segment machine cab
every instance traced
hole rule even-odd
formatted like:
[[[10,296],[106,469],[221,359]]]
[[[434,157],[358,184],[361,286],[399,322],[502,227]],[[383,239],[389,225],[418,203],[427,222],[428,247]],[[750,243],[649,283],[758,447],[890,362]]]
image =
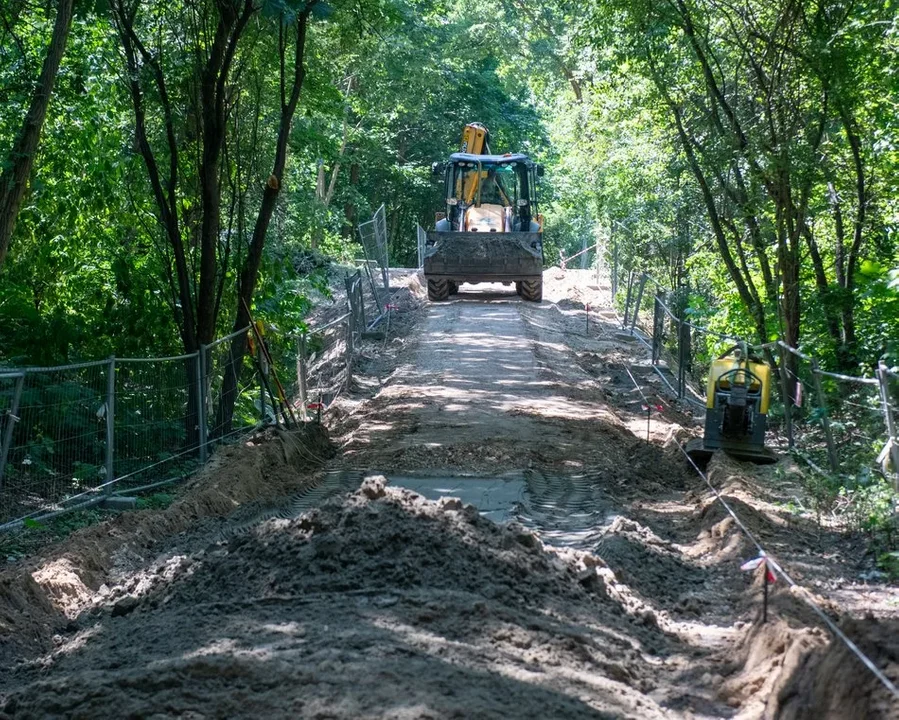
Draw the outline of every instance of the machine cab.
[[[495,233],[518,232],[540,232],[542,223],[538,212],[537,179],[543,169],[523,154],[493,155],[475,155],[456,152],[443,167],[446,213],[438,220],[436,230],[446,232],[482,232]]]

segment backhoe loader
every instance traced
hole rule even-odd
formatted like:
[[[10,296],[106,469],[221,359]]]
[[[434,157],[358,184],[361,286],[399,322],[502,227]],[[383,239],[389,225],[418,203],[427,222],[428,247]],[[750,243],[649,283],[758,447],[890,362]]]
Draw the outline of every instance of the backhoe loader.
[[[542,298],[543,247],[542,238],[542,218],[538,212],[537,184],[544,171],[525,154],[490,155],[488,130],[478,122],[465,126],[459,152],[452,154],[447,163],[434,163],[433,173],[444,180],[445,211],[437,214],[435,230],[428,233],[424,261],[424,272],[427,282],[429,299],[441,302],[456,292],[460,283],[498,282],[515,285],[517,293],[525,300],[540,302]]]

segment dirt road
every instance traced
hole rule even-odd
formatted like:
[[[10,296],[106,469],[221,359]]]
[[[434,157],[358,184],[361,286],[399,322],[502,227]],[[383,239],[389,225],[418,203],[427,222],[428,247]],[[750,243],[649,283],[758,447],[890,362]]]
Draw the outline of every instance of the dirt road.
[[[356,388],[330,412],[331,448],[320,436],[280,433],[227,452],[166,511],[125,515],[107,527],[92,528],[0,583],[0,624],[27,639],[7,646],[4,656],[20,662],[0,678],[0,717],[605,718],[894,717],[889,701],[850,658],[838,663],[843,690],[828,675],[827,636],[791,594],[775,587],[769,623],[758,624],[760,586],[738,568],[754,551],[667,440],[692,421],[663,394],[639,347],[596,313],[588,326],[582,303],[600,304],[602,291],[550,274],[544,304],[524,304],[498,287],[466,291],[448,303],[425,305],[396,318],[388,338],[374,341],[356,375]],[[754,469],[717,459],[711,473],[751,528],[822,593],[835,568],[847,578],[860,569],[854,546],[778,509],[770,477]],[[894,676],[899,670],[887,611],[883,619],[860,624],[852,631]],[[644,398],[629,381],[630,369],[655,409],[647,432]]]

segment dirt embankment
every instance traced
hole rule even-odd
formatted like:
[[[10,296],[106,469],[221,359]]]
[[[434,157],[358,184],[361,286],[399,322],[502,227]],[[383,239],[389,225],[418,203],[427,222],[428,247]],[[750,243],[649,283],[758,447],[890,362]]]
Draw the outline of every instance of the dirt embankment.
[[[94,606],[114,600],[115,588],[160,555],[189,551],[188,541],[193,544],[229,525],[228,516],[241,506],[248,509],[282,499],[311,482],[315,469],[334,451],[320,426],[310,425],[296,433],[267,431],[240,444],[219,449],[207,467],[185,485],[175,502],[164,510],[122,513],[110,521],[78,531],[57,545],[49,547],[39,555],[0,572],[0,668],[9,668],[15,659],[52,649],[80,613]]]
[[[74,707],[84,717],[141,714],[152,708],[165,715],[197,717],[244,716],[251,701],[254,714],[338,718],[505,717],[538,718],[665,717],[660,707],[645,694],[655,687],[654,672],[635,638],[665,654],[672,642],[649,617],[627,614],[607,593],[615,577],[594,556],[570,551],[563,556],[545,551],[536,536],[515,526],[501,527],[481,517],[476,508],[448,500],[437,504],[372,477],[354,494],[293,520],[269,520],[248,533],[190,556],[170,579],[159,582],[119,612],[117,606],[83,616],[55,651],[15,673],[16,689],[6,695],[1,711],[17,717],[63,717]]]

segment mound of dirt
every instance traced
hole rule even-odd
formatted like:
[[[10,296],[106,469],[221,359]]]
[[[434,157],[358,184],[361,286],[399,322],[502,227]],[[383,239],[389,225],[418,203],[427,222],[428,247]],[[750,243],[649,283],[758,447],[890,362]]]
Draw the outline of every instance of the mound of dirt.
[[[644,694],[658,682],[658,662],[646,659],[647,647],[665,648],[671,641],[653,624],[626,613],[607,593],[600,560],[571,550],[558,554],[545,549],[535,535],[518,526],[499,526],[481,517],[477,509],[450,498],[433,503],[408,490],[388,487],[382,478],[368,478],[359,491],[291,520],[267,520],[251,531],[180,560],[178,571],[106,609],[83,616],[54,652],[19,672],[0,697],[0,712],[20,717],[101,716],[145,716],[153,711],[190,717],[244,717],[265,714],[338,718],[504,717],[541,718],[663,717],[664,711]]]
[[[823,631],[804,627],[794,627],[789,623],[773,616],[773,611],[768,623],[755,623],[733,650],[731,657],[723,659],[722,666],[736,671],[719,687],[719,697],[735,707],[739,707],[743,716],[757,718],[771,718],[770,699],[777,697],[779,691],[797,670],[805,653],[824,644],[825,640]]]
[[[334,453],[328,438],[321,426],[311,423],[296,432],[268,431],[240,444],[221,448],[206,467],[179,491],[179,498],[166,509],[125,512],[108,521],[78,531],[56,546],[51,546],[43,554],[0,573],[0,666],[8,666],[13,659],[48,650],[54,634],[63,631],[73,618],[93,602],[96,593],[156,555],[160,543],[195,527],[200,520],[227,516],[244,503],[285,496],[310,481],[308,471]]]
[[[770,717],[780,720],[842,720],[846,718],[865,718],[869,720],[896,720],[899,716],[899,703],[889,691],[860,661],[843,642],[834,639],[828,646],[815,648],[800,657],[789,680],[769,702],[768,710]],[[899,622],[873,619],[851,620],[844,622],[843,631],[883,672],[895,684],[899,684]]]

